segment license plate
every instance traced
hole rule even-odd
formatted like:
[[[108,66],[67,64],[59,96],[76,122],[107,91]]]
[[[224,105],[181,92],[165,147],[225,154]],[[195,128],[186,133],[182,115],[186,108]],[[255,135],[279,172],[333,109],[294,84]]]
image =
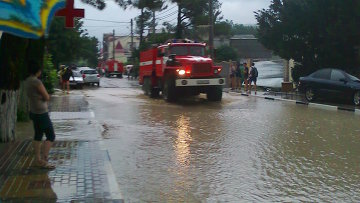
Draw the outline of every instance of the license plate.
[[[211,82],[208,80],[197,80],[197,84],[208,84]]]

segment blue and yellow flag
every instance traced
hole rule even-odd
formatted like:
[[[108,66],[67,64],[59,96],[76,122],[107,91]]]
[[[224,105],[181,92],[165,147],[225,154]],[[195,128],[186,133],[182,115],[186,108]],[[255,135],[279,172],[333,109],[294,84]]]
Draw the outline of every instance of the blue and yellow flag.
[[[6,32],[20,37],[37,39],[47,34],[52,19],[56,11],[61,9],[65,7],[66,0],[0,0],[0,31]]]

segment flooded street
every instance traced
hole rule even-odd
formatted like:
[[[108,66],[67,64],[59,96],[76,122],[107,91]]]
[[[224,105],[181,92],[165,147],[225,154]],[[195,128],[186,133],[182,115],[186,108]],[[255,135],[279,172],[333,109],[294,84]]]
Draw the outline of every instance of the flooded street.
[[[161,99],[151,99],[144,96],[136,81],[114,78],[102,78],[100,88],[85,88],[83,91],[89,104],[89,108],[94,112],[94,120],[102,126],[102,137],[108,150],[114,172],[126,202],[290,202],[304,201],[311,202],[360,202],[360,196],[360,116],[347,112],[338,112],[311,108],[278,101],[272,101],[251,97],[231,96],[225,92],[222,103],[211,103],[200,97],[183,100],[174,104],[168,103]]]

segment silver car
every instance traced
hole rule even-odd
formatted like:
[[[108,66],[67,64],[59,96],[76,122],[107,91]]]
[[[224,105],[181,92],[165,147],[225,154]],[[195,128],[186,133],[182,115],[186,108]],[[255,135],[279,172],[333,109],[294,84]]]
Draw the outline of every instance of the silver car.
[[[86,68],[83,67],[78,69],[80,73],[81,73],[85,84],[97,84],[97,86],[100,86],[100,76],[96,69]]]
[[[82,75],[79,71],[73,71],[73,77],[70,77],[69,81],[69,85],[75,87],[79,89],[82,89],[84,84],[84,81]]]

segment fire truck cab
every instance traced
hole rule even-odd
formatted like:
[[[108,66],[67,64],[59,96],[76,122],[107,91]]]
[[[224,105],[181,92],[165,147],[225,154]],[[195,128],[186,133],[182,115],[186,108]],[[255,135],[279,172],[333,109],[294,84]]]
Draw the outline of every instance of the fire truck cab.
[[[179,96],[196,95],[203,93],[207,94],[208,101],[221,101],[222,97],[222,88],[225,83],[225,78],[221,78],[219,74],[222,68],[221,66],[215,66],[212,59],[206,56],[205,52],[206,44],[204,43],[198,43],[188,40],[172,40],[167,43],[147,50],[140,53],[140,64],[139,81],[146,95],[153,97],[158,96],[160,91],[166,101],[175,101]]]

